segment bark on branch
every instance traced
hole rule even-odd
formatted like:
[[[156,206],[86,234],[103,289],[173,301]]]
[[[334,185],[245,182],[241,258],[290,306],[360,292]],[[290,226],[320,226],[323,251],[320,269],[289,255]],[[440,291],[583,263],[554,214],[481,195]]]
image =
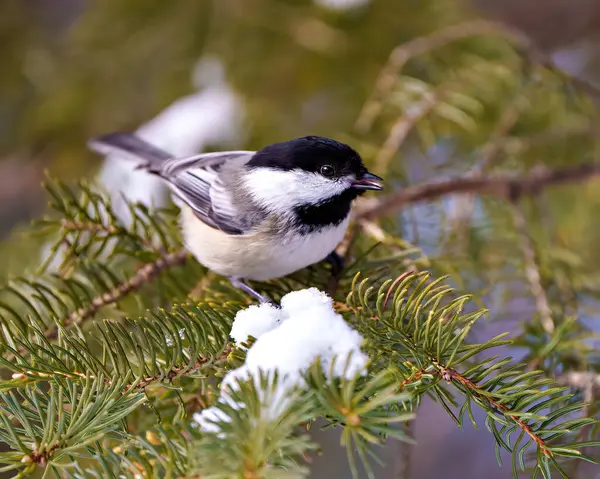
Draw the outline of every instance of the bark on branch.
[[[524,175],[499,175],[479,177],[461,177],[438,182],[412,186],[401,189],[379,200],[364,206],[356,212],[357,219],[372,219],[391,214],[407,204],[434,200],[449,194],[469,194],[488,195],[500,197],[510,201],[514,201],[523,196],[533,196],[550,186],[583,181],[600,176],[600,163],[580,165],[575,167],[550,170],[543,168],[537,168]]]

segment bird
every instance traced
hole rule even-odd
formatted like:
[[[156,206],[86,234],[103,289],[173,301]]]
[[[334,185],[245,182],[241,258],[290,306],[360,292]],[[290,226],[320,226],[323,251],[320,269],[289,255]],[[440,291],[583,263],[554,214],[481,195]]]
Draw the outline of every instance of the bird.
[[[185,157],[177,157],[128,132],[117,131],[92,138],[88,144],[93,151],[137,162],[136,167],[165,181],[172,193],[174,203],[180,208],[179,224],[182,230],[185,248],[206,268],[229,279],[232,285],[262,303],[272,303],[270,298],[255,291],[247,282],[276,279],[325,260],[330,262],[334,271],[343,268],[343,261],[335,250],[344,237],[349,223],[352,202],[368,190],[381,190],[383,179],[367,170],[360,155],[347,144],[321,136],[306,136],[271,144],[257,151],[227,151],[203,153]]]

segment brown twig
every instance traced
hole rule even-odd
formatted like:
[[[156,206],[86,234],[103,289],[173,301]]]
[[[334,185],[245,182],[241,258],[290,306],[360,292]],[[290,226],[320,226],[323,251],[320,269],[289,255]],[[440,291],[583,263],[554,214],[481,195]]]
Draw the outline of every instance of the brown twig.
[[[137,383],[127,384],[120,394],[125,394],[135,386],[135,390],[143,390],[152,384],[166,381],[170,382],[179,377],[198,371],[211,360],[207,358],[199,358],[192,366],[174,367],[165,374],[148,377],[143,379]],[[64,447],[67,443],[67,438],[62,438],[61,441],[54,443],[49,449],[40,451],[34,450],[31,455],[25,457],[23,462],[34,463],[45,465],[57,451]],[[225,360],[231,351],[231,347],[229,344],[216,360]],[[75,376],[86,378],[82,373],[72,373]],[[110,387],[112,383],[110,380],[105,380],[106,387]],[[38,376],[41,374],[34,371],[33,375]],[[46,374],[44,377],[51,376]]]
[[[414,127],[416,123],[430,113],[441,100],[446,89],[444,88],[426,95],[423,99],[411,106],[409,111],[399,117],[393,125],[386,140],[380,150],[375,161],[375,171],[383,174],[387,169],[391,160],[399,149],[409,133]]]
[[[198,371],[208,363],[209,363],[210,359],[204,357],[197,359],[193,366],[186,365],[181,367],[174,367],[165,374],[146,377],[141,380],[135,385],[135,389],[139,390],[143,390],[154,383],[167,381],[170,382],[179,377]],[[228,345],[216,360],[218,361],[225,360],[231,352],[232,346]],[[125,393],[131,389],[134,383],[130,383],[123,389],[123,393]]]
[[[121,230],[117,227],[113,225],[104,225],[99,223],[75,221],[64,219],[60,223],[63,230],[71,232],[72,231],[83,231],[93,233],[104,233],[110,235],[118,234]]]
[[[152,281],[160,274],[167,269],[184,264],[190,254],[185,250],[179,250],[178,252],[166,253],[154,261],[146,264],[139,268],[135,275],[111,290],[96,297],[87,305],[73,312],[61,322],[63,326],[69,326],[73,324],[78,324],[96,314],[98,310],[108,305],[116,303],[132,292],[136,291],[144,285]],[[47,330],[45,334],[48,339],[55,339],[58,334],[58,328],[55,326]]]
[[[416,371],[407,378],[402,381],[401,382],[398,387],[397,392],[401,391],[407,386],[420,380],[425,373],[426,375],[426,371],[425,369],[421,369],[421,370]]]
[[[511,414],[511,409],[507,406],[497,401],[491,397],[481,387],[452,368],[448,368],[440,364],[435,364],[438,373],[445,381],[450,382],[455,381],[471,392],[476,395],[479,400],[488,404],[495,410],[500,412],[505,416],[510,419],[528,435],[537,445],[546,457],[550,457],[553,455],[547,444],[533,429],[529,424],[518,416]]]
[[[497,124],[492,132],[490,140],[484,145],[481,151],[481,159],[466,175],[467,177],[478,178],[483,177],[498,161],[502,157],[504,141],[520,117],[521,111],[527,96],[520,90],[503,112]],[[454,208],[455,216],[451,219],[455,225],[458,232],[462,237],[463,241],[468,245],[469,237],[465,232],[470,226],[475,207],[475,194],[467,194],[460,198]]]
[[[413,186],[401,189],[363,208],[357,218],[371,219],[393,213],[404,205],[410,203],[433,200],[448,194],[475,194],[496,196],[509,200],[514,200],[522,196],[535,195],[545,188],[555,185],[577,181],[588,180],[600,175],[600,164],[587,164],[569,168],[558,169],[552,170],[538,168],[522,176],[507,175],[487,176],[477,178],[469,177],[463,177],[437,182]]]
[[[513,220],[518,239],[524,259],[525,269],[525,274],[536,303],[536,307],[542,327],[547,334],[553,334],[555,328],[551,310],[546,292],[542,284],[541,277],[532,239],[528,232],[526,219],[521,204],[515,204],[513,210]]]

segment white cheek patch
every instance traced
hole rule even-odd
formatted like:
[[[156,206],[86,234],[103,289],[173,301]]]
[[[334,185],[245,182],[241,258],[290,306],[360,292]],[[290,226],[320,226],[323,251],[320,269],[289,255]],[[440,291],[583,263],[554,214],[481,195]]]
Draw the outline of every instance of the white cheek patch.
[[[283,171],[269,168],[256,168],[245,175],[244,180],[245,186],[256,201],[269,210],[281,213],[287,213],[296,206],[303,204],[317,204],[341,193],[351,186],[351,180],[344,178],[333,180],[328,179],[317,173],[313,173],[302,170]]]

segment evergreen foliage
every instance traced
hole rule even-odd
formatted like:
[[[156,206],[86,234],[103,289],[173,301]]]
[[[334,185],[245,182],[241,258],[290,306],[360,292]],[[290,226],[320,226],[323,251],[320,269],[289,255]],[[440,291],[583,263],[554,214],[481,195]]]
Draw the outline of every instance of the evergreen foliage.
[[[52,180],[47,185],[55,213],[38,223],[38,233],[54,239],[53,254],[62,254],[61,266],[52,271],[45,265],[34,276],[13,278],[2,290],[2,366],[13,375],[0,383],[0,417],[4,425],[0,437],[11,449],[1,454],[2,470],[28,474],[40,468],[59,477],[116,477],[124,471],[132,477],[304,477],[310,471],[305,457],[316,447],[302,430],[318,418],[345,430],[342,437],[355,473],[358,458],[369,471],[370,457],[376,458],[376,447],[389,437],[410,440],[397,425],[410,421],[424,395],[432,396],[461,427],[465,419],[475,423],[472,407],[480,407],[487,413],[486,425],[500,447],[510,452],[515,476],[528,465],[547,478],[565,456],[589,459],[580,449],[596,443],[574,437],[579,430],[594,423],[594,419],[576,416],[584,405],[551,379],[505,358],[481,354],[509,342],[502,335],[478,344],[469,340],[469,331],[485,311],[473,308],[469,296],[456,294],[444,278],[433,279],[429,273],[408,271],[392,279],[389,270],[401,270],[405,256],[395,259],[384,255],[385,245],[372,245],[385,260],[358,260],[349,268],[373,272],[373,278],[347,277],[336,287],[335,306],[365,338],[364,351],[370,356],[368,375],[347,379],[327,379],[317,362],[306,375],[306,386],[283,396],[276,393],[277,376],[242,382],[230,401],[218,402],[215,388],[224,372],[241,363],[245,353],[229,343],[228,334],[236,311],[245,306],[223,282],[214,291],[207,286],[201,298],[163,307],[167,298],[185,299],[185,293],[207,275],[179,246],[174,210],[150,214],[143,206],[131,205],[132,223],[127,227],[116,218],[107,199],[92,186],[82,182],[76,190]],[[290,279],[269,285],[269,292],[310,285],[316,273],[324,279],[330,275],[321,264],[313,273],[301,272]],[[196,428],[190,414],[212,404],[220,410],[213,432]],[[526,462],[528,450],[534,457]]]
[[[197,2],[125,2],[114,0],[87,10],[65,40],[68,62],[56,54],[54,42],[37,50],[49,68],[29,71],[29,82],[18,83],[14,64],[30,40],[0,43],[0,52],[8,51],[11,87],[0,92],[10,109],[19,103],[26,128],[2,129],[0,147],[4,149],[10,138],[35,150],[41,145],[54,152],[53,171],[66,177],[80,174],[85,141],[91,134],[138,125],[188,89],[189,71],[201,48],[222,58],[235,86],[245,95],[253,128],[247,149],[314,131],[351,143],[363,155],[370,169],[386,178],[387,196],[358,202],[354,224],[340,250],[348,262],[341,278],[332,278],[327,264],[319,264],[273,282],[252,285],[276,300],[293,290],[314,286],[332,295],[336,311],[365,338],[362,350],[370,356],[367,375],[333,380],[317,361],[305,375],[305,384],[280,397],[276,374],[240,383],[229,402],[219,402],[219,383],[226,373],[242,364],[246,355],[228,337],[236,312],[251,305],[250,298],[198,264],[182,247],[176,209],[152,210],[142,204],[129,204],[129,221],[122,221],[98,184],[46,180],[50,211],[25,235],[17,234],[0,246],[2,265],[19,275],[4,277],[0,293],[0,471],[12,477],[306,478],[318,447],[308,433],[316,422],[338,428],[354,475],[365,469],[370,476],[384,446],[401,447],[413,441],[410,426],[425,398],[431,399],[461,427],[469,423],[485,427],[495,442],[498,461],[508,459],[514,477],[575,477],[581,462],[598,460],[598,337],[589,319],[596,317],[600,286],[596,213],[598,164],[593,85],[568,77],[518,32],[476,19],[452,2],[430,0],[417,2],[375,1],[361,12],[328,13],[306,0],[273,0]],[[492,338],[473,335],[477,325],[506,312],[507,303],[525,298],[535,305],[505,333]],[[220,410],[213,431],[203,431],[194,423],[193,414],[212,406]],[[28,88],[36,89],[39,103],[16,102]],[[0,11],[22,11],[18,2],[7,2]]]

